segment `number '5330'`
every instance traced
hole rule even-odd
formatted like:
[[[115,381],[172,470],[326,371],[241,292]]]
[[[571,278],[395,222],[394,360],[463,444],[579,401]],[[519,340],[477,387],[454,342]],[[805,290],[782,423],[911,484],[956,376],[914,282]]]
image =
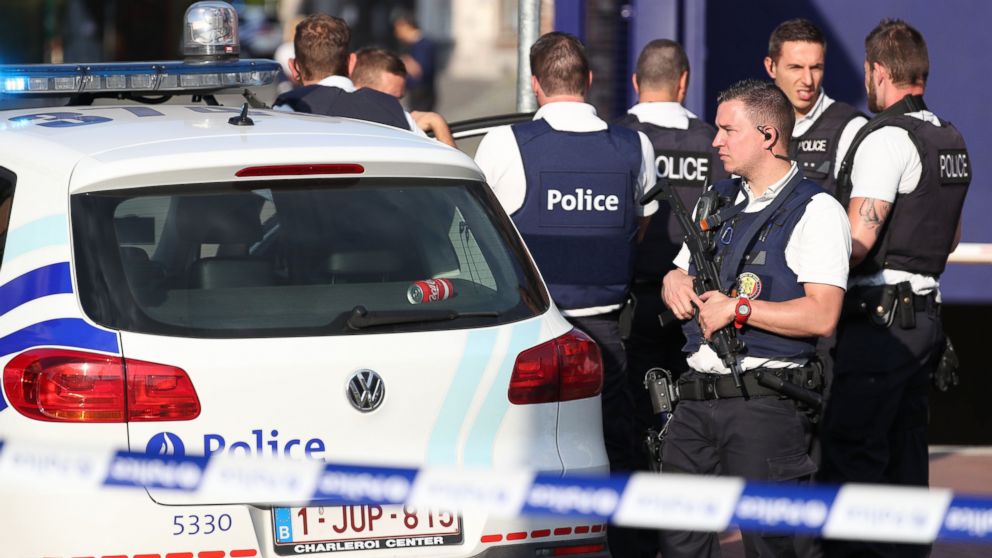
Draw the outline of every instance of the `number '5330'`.
[[[230,515],[225,513],[217,516],[210,514],[197,515],[193,514],[189,515],[176,515],[172,518],[175,529],[172,535],[176,536],[181,535],[209,535],[217,531],[225,532],[231,529],[232,523],[232,519]]]

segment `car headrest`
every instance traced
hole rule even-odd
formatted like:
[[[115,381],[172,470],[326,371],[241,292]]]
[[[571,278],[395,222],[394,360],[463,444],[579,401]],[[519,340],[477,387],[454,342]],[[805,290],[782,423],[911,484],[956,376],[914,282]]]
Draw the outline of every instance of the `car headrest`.
[[[205,258],[196,261],[190,266],[189,278],[191,287],[203,289],[252,287],[270,286],[275,282],[268,262],[263,260],[240,258]]]
[[[329,275],[354,274],[387,274],[399,272],[403,269],[405,259],[397,252],[381,250],[371,251],[339,252],[333,254],[326,259],[323,271]]]
[[[216,196],[198,196],[180,198],[177,210],[177,222],[181,230],[197,239],[201,243],[227,244],[232,243],[253,243],[262,239],[263,231],[258,211],[265,199],[252,195],[220,195]]]

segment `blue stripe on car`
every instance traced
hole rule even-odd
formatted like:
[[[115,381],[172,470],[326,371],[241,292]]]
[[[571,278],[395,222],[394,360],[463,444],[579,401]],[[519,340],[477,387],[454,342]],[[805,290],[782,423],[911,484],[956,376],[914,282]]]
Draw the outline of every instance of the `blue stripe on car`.
[[[23,350],[39,344],[90,348],[106,352],[119,352],[116,334],[98,329],[78,318],[60,318],[32,325],[0,338],[0,355],[5,355]],[[69,262],[59,262],[30,271],[13,279],[0,287],[0,316],[28,302],[47,296],[72,292],[71,274]],[[11,257],[10,244],[12,238],[22,249],[29,244],[39,247],[46,245],[47,240],[26,242],[18,240],[19,235],[27,234],[51,223],[48,217],[16,229],[8,237],[8,249],[5,254],[7,258]],[[9,406],[0,389],[0,412]],[[54,239],[57,235],[48,235],[49,240]],[[60,216],[59,221],[65,222]]]
[[[37,346],[54,346],[93,350],[110,353],[119,353],[118,337],[115,333],[98,328],[79,318],[59,318],[31,325],[0,338],[0,356],[6,355]]]
[[[468,335],[463,355],[450,387],[443,402],[428,443],[426,459],[428,464],[456,464],[458,439],[480,379],[492,354],[492,348],[497,338],[497,329],[472,330]]]
[[[534,346],[539,338],[541,322],[536,319],[513,326],[509,346],[505,352],[495,380],[470,431],[465,448],[464,461],[465,465],[477,465],[492,466],[495,440],[502,421],[510,405],[507,390],[516,358],[520,352]]]
[[[4,253],[4,260],[7,261],[29,252],[50,246],[67,245],[69,241],[67,220],[65,214],[57,214],[35,220],[10,230],[7,237]]]
[[[69,262],[61,262],[36,269],[15,278],[0,287],[0,316],[23,304],[42,297],[57,294],[72,293],[72,287]]]

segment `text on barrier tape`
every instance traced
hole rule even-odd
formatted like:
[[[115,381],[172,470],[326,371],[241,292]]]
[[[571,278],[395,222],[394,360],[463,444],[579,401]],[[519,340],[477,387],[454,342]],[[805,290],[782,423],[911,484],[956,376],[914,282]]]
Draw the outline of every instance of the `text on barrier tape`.
[[[402,504],[482,511],[494,516],[512,517],[533,514],[604,519],[615,525],[720,532],[734,525],[743,530],[819,535],[827,538],[928,543],[938,539],[992,541],[992,496],[955,495],[950,490],[867,485],[805,486],[745,482],[739,478],[639,473],[631,475],[566,476],[518,470],[490,470],[459,468],[431,468],[421,469],[234,457],[220,454],[207,457],[153,455],[120,451],[70,451],[0,440],[0,490],[29,486],[71,492],[134,488],[192,493],[209,503],[286,503],[331,505]]]

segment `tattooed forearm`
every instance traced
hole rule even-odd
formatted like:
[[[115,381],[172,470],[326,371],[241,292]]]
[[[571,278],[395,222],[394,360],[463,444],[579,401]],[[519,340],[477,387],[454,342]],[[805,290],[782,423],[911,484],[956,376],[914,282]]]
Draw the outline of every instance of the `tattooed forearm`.
[[[876,229],[882,226],[886,220],[892,205],[891,203],[871,198],[864,198],[859,208],[859,213],[865,225],[870,229]]]

